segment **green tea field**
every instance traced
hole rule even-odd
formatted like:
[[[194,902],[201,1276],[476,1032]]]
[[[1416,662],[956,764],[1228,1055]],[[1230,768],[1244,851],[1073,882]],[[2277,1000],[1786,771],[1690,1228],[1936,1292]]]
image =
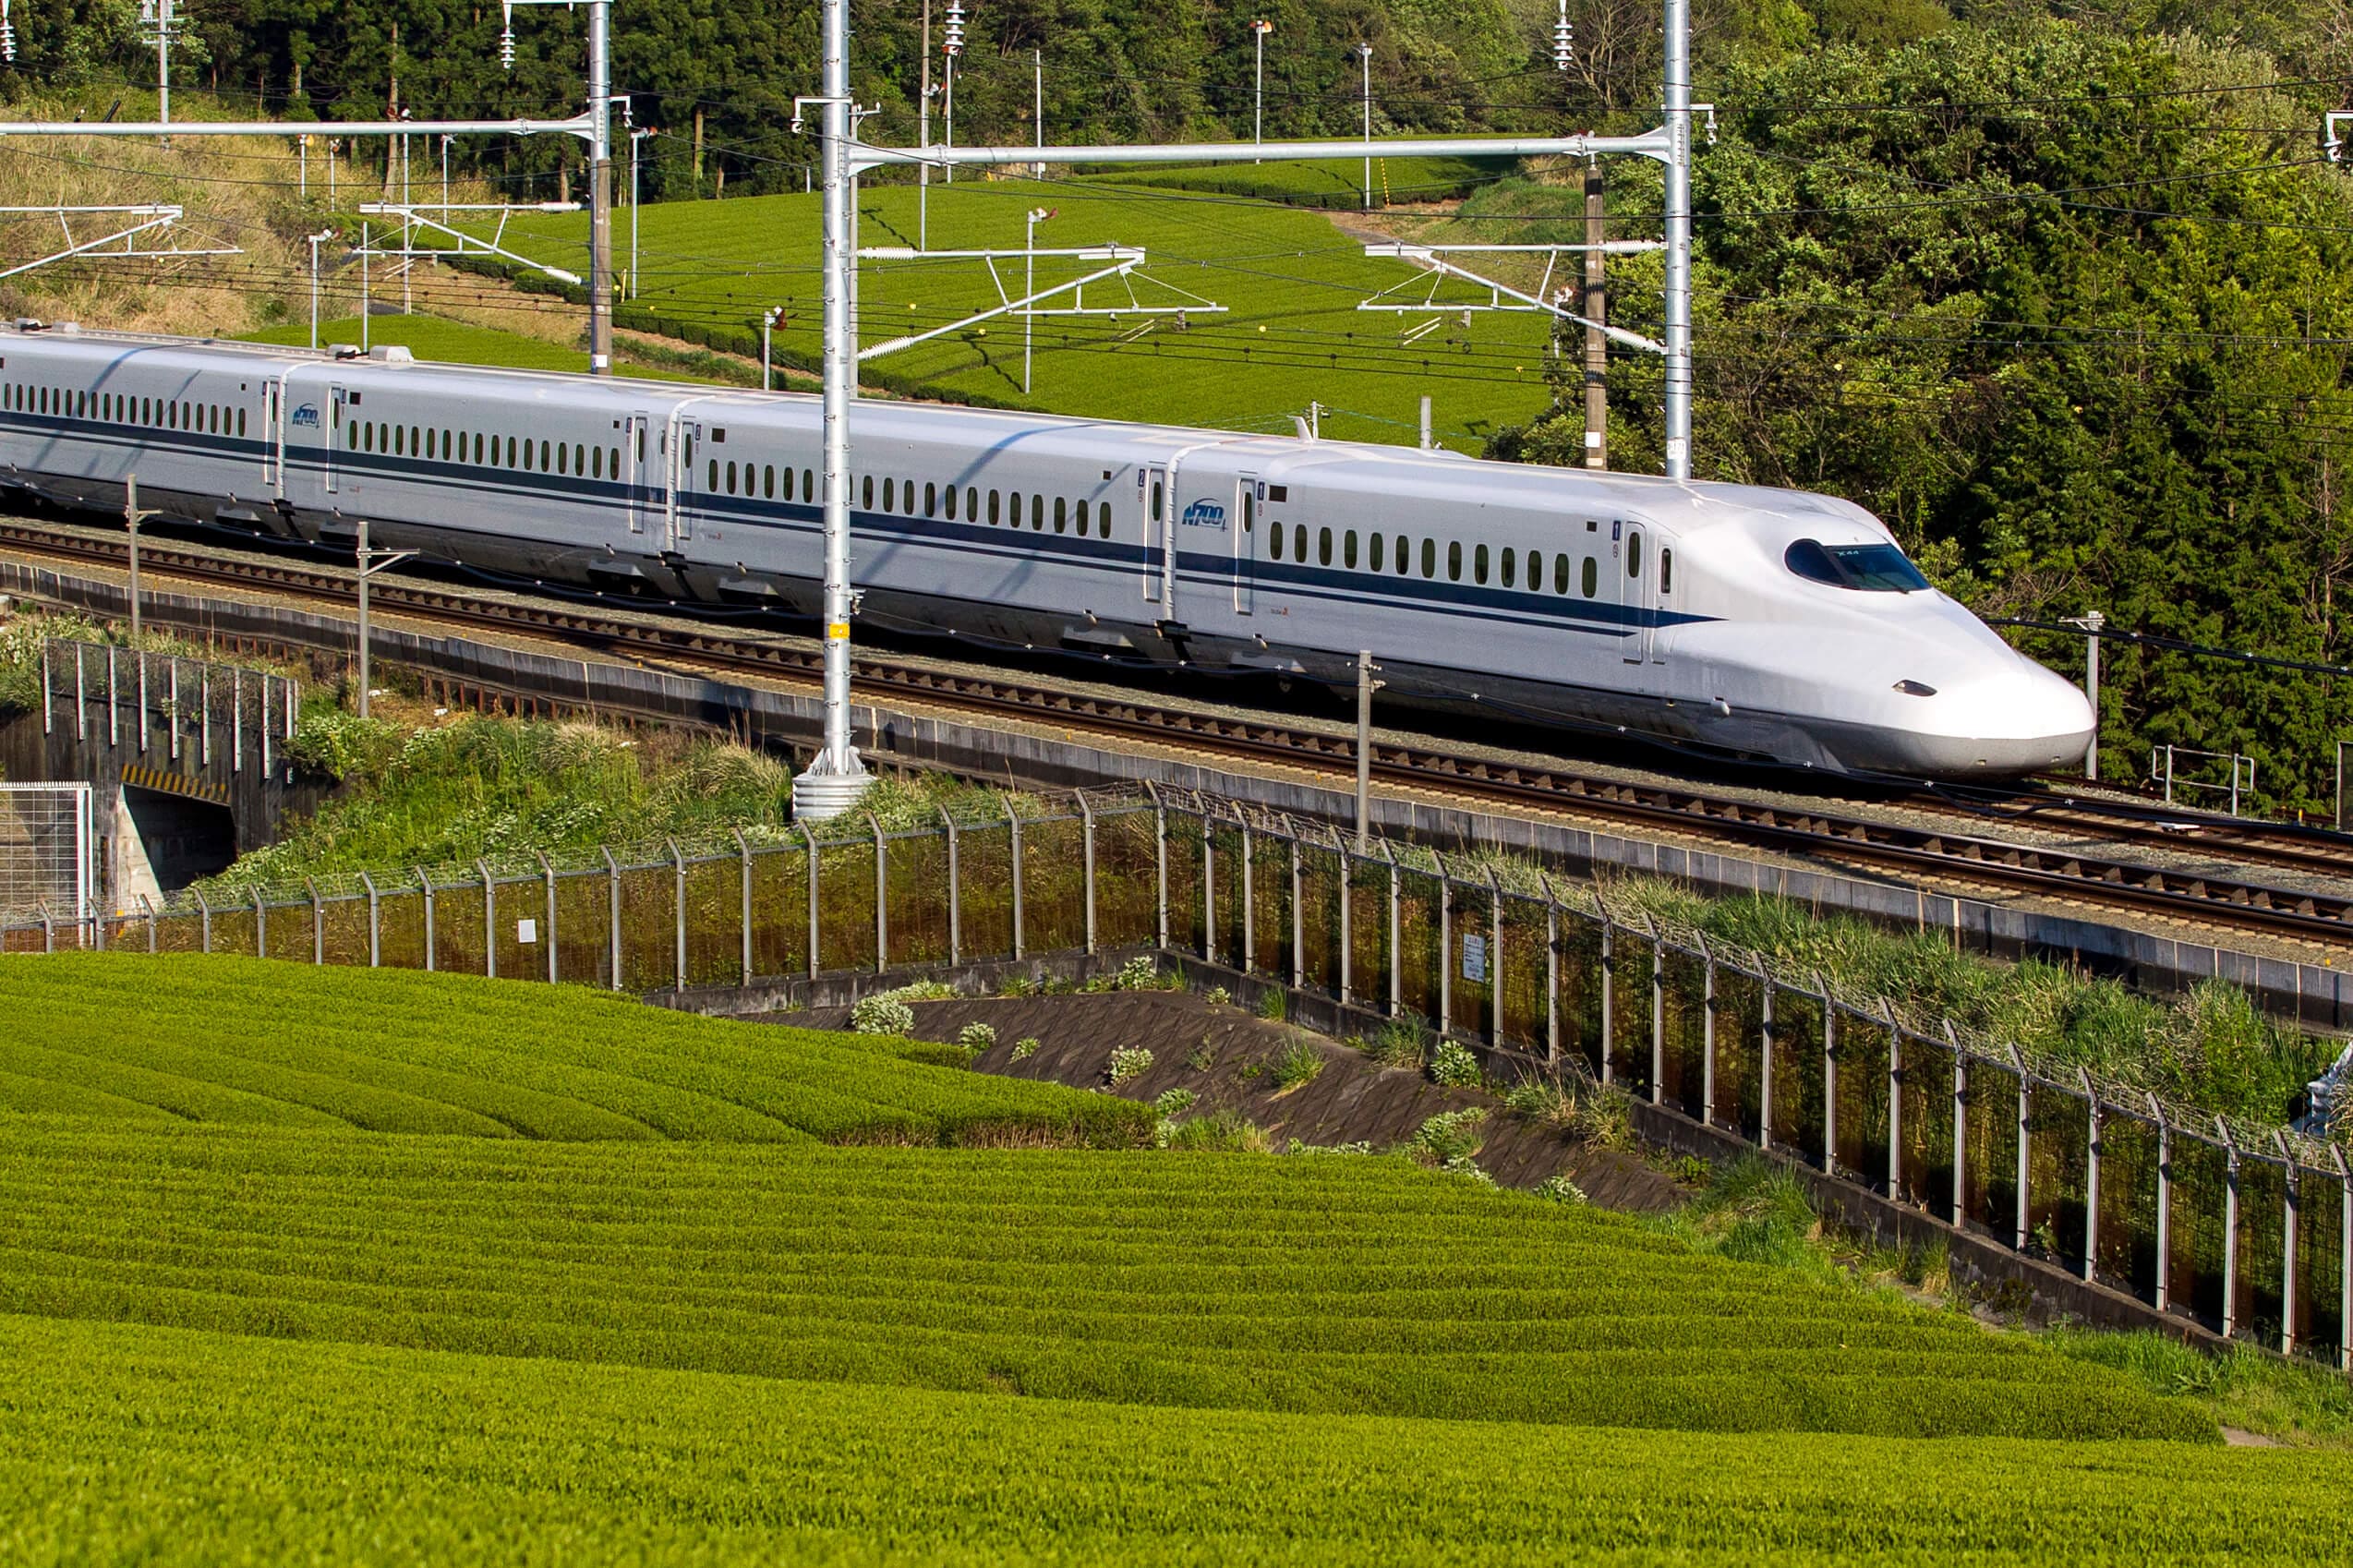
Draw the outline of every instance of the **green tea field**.
[[[422,314],[403,316],[377,314],[369,321],[370,343],[405,346],[420,360],[541,370],[579,371],[586,368],[583,353],[536,338]],[[291,346],[308,345],[310,338],[308,319],[297,324],[270,328],[252,333],[247,341]],[[360,342],[360,319],[356,315],[320,322],[320,344]],[[670,380],[688,379],[658,369],[621,363],[615,369],[620,376]]]
[[[1004,316],[866,362],[892,381],[1053,412],[1287,433],[1312,401],[1325,405],[1324,435],[1411,444],[1426,392],[1442,444],[1474,452],[1497,426],[1526,421],[1546,407],[1547,319],[1527,313],[1361,312],[1358,303],[1399,283],[1395,298],[1417,303],[1429,295],[1417,269],[1401,260],[1367,259],[1361,244],[1322,214],[1202,189],[1176,190],[1104,180],[964,180],[932,187],[926,228],[912,186],[875,186],[861,193],[865,247],[1021,248],[1032,210],[1054,213],[1035,228],[1040,247],[1138,246],[1149,255],[1133,288],[1111,279],[1088,287],[1087,305],[1189,306],[1182,328],[1170,317],[1038,317],[1031,393],[1021,391],[1022,321]],[[818,198],[793,195],[650,206],[641,211],[642,271],[631,308],[665,321],[664,332],[714,326],[755,336],[759,313],[780,305],[778,353],[812,365],[819,349]],[[863,346],[930,332],[1001,302],[986,263],[974,259],[866,260],[860,278]],[[585,215],[528,215],[509,224],[506,244],[535,261],[585,267]],[[1074,280],[1103,262],[1040,261],[1038,286]],[[1020,260],[995,263],[1011,298],[1021,296],[1025,277]],[[1457,304],[1486,300],[1486,292],[1449,283],[1439,297]],[[1341,172],[1309,167],[1294,177],[1333,183]],[[626,266],[625,216],[618,254]]]
[[[2226,1448],[2208,1409],[2037,1341],[1818,1274],[1698,1252],[1652,1224],[1377,1156],[1221,1154],[1150,1147],[1151,1109],[1104,1095],[975,1075],[938,1047],[685,1017],[568,988],[214,959],[94,955],[0,959],[0,1462],[10,1561],[1116,1562],[1876,1561],[2303,1561],[2353,1499],[2342,1454]]]

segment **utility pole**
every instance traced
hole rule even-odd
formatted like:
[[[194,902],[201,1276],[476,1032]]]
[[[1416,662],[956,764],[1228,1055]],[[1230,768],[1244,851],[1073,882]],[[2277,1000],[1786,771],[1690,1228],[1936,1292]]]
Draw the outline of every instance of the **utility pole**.
[[[143,596],[141,583],[139,547],[140,525],[144,520],[158,513],[142,510],[139,507],[137,476],[134,471],[127,476],[125,513],[128,538],[128,587],[131,635],[135,645],[142,634]]]
[[[174,34],[180,24],[176,8],[178,0],[140,0],[139,18],[141,29],[151,36],[158,56],[159,121],[166,126],[170,123],[170,53]],[[168,135],[163,140],[169,146]]]
[[[1372,158],[1371,97],[1370,77],[1370,63],[1373,51],[1369,42],[1358,45],[1363,74],[1362,105],[1363,109],[1363,132],[1366,149],[1363,163],[1362,190],[1362,209],[1369,211],[1371,208]]]
[[[778,306],[766,310],[761,318],[761,356],[762,388],[764,392],[772,390],[772,333],[774,325],[784,312],[784,307]]]
[[[1665,0],[1664,54],[1665,129],[1670,146],[1664,163],[1664,221],[1666,246],[1664,307],[1665,383],[1664,387],[1665,472],[1672,479],[1690,478],[1691,397],[1691,95],[1689,23],[1689,0]]]
[[[953,119],[956,65],[964,49],[966,16],[961,0],[949,0],[946,16],[943,68],[944,145],[950,149],[954,147]],[[954,183],[955,166],[952,162],[946,167],[947,183]]]
[[[357,688],[356,709],[359,718],[369,718],[370,666],[370,581],[375,574],[411,558],[417,552],[405,550],[378,550],[370,549],[368,523],[363,516],[356,523]]]
[[[364,354],[370,346],[371,317],[372,311],[370,268],[370,228],[367,221],[363,219],[360,255],[362,285],[359,315],[361,330],[360,346]]]
[[[1033,48],[1033,146],[1042,149],[1044,144],[1043,133],[1043,77],[1042,48]],[[1042,181],[1045,176],[1045,163],[1040,162],[1032,165],[1033,177]]]
[[[1358,709],[1356,744],[1357,778],[1356,785],[1356,848],[1359,853],[1369,852],[1370,821],[1370,785],[1371,756],[1371,722],[1373,694],[1386,684],[1373,678],[1381,668],[1373,662],[1371,651],[1364,649],[1358,654]]]
[[[1423,394],[1419,400],[1419,450],[1430,451],[1433,446],[1432,400],[1430,394]]]
[[[849,64],[849,0],[821,0],[821,20],[824,218],[824,741],[809,768],[794,779],[793,808],[796,819],[826,821],[853,808],[873,781],[851,741],[850,701],[850,632],[854,602],[850,585],[850,416],[856,389],[857,343],[853,301],[856,259],[852,104]]]
[[[2093,610],[2079,618],[2069,618],[2067,623],[2082,629],[2086,635],[2085,693],[2093,714],[2093,728],[2084,756],[2084,775],[2087,779],[2095,781],[2099,778],[2098,765],[2100,713],[2099,701],[2101,643],[2101,631],[2105,624],[2104,611]]]
[[[590,264],[587,286],[589,322],[589,373],[605,377],[612,374],[612,326],[611,183],[609,0],[501,0],[505,24],[501,38],[501,68],[512,73],[514,53],[512,12],[516,6],[585,4],[588,11],[588,101],[585,115],[590,161]]]
[[[440,159],[440,186],[441,204],[446,212],[450,203],[450,155],[452,138],[446,133],[439,138]]]
[[[1028,211],[1025,245],[1025,300],[1034,295],[1034,236],[1037,224],[1055,216],[1055,210],[1037,208]],[[1024,361],[1022,387],[1025,396],[1032,392],[1032,342],[1034,306],[1025,304],[1022,311],[1024,325]]]
[[[1263,136],[1262,116],[1264,38],[1274,27],[1271,21],[1261,18],[1252,20],[1249,26],[1253,34],[1255,52],[1254,80],[1253,163],[1263,161],[1255,154],[1262,149]]]
[[[320,247],[322,242],[335,237],[333,229],[325,229],[306,237],[310,252],[310,321],[309,346],[314,350],[319,348],[320,290]]]
[[[1605,178],[1597,160],[1589,163],[1585,175],[1586,241],[1582,313],[1587,320],[1584,340],[1585,467],[1594,470],[1608,469],[1607,440],[1607,309],[1604,244],[1606,240]]]
[[[639,214],[640,198],[639,176],[639,149],[644,140],[659,132],[654,127],[630,129],[631,175],[630,201],[632,225],[631,247],[632,264],[629,274],[628,295],[634,299],[642,292],[642,275],[639,245]]]
[[[930,115],[933,91],[931,49],[932,0],[923,0],[920,43],[921,73],[919,98],[919,145],[928,151],[931,144]],[[927,222],[930,162],[918,163],[919,187],[918,250],[927,249]]]

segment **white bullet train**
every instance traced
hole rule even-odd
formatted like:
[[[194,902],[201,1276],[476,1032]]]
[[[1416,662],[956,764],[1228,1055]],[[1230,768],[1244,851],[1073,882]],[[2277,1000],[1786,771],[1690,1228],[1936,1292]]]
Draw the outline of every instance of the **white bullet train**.
[[[852,419],[853,577],[867,621],[1014,645],[1279,674],[1350,688],[1358,649],[1374,654],[1389,700],[1627,732],[1715,754],[1846,773],[1935,777],[2010,776],[2079,759],[2094,722],[2084,697],[1925,582],[1877,520],[1849,502],[1804,492],[1495,463],[1407,449],[892,402],[860,402]],[[143,504],[194,520],[337,544],[365,517],[376,543],[419,548],[494,572],[675,600],[816,613],[821,569],[820,407],[817,398],[416,363],[400,349],[320,352],[19,324],[0,330],[0,481],[62,504],[118,512],[134,472]]]

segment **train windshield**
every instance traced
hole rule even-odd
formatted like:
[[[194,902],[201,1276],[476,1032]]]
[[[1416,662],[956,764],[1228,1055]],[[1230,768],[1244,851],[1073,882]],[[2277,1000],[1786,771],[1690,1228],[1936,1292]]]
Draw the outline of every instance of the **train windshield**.
[[[1797,540],[1785,551],[1785,564],[1797,575],[1816,582],[1859,591],[1908,593],[1926,589],[1931,585],[1896,546],[1886,544],[1827,546],[1810,538]]]

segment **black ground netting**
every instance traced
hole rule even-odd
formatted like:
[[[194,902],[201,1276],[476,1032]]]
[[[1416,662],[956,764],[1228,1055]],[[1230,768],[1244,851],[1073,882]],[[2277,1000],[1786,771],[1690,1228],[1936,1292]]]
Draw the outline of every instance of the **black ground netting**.
[[[1772,991],[1771,1043],[1772,1140],[1775,1147],[1819,1164],[1824,1159],[1824,1002],[1820,996],[1776,983]]]
[[[1756,1141],[1761,1129],[1762,1053],[1765,1048],[1763,1027],[1765,982],[1759,977],[1719,963],[1715,976],[1715,1090],[1709,1118],[1718,1125],[1736,1130],[1742,1137]]]

